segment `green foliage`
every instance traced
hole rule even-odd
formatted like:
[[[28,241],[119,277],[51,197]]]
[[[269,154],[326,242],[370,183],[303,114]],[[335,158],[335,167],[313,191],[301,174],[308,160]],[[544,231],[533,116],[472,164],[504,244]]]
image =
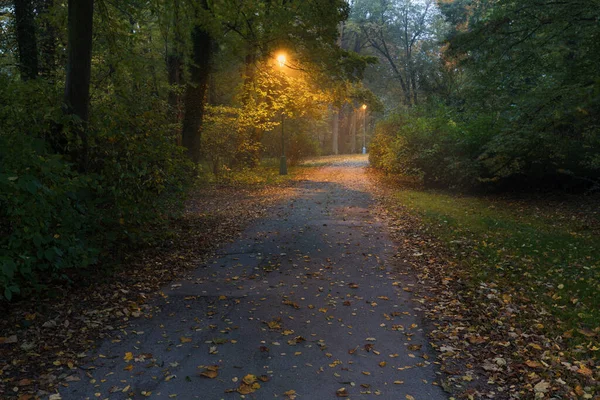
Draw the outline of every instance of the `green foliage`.
[[[598,188],[600,181],[600,76],[598,68],[600,50],[597,37],[600,32],[597,22],[597,7],[587,2],[551,2],[528,0],[475,1],[440,2],[440,8],[451,27],[444,52],[430,59],[428,77],[420,80],[421,88],[427,90],[427,103],[421,102],[420,108],[402,112],[402,116],[392,116],[378,128],[378,135],[371,147],[373,164],[387,171],[420,176],[428,183],[450,187],[511,187]],[[395,24],[365,20],[359,27],[368,34],[369,30],[390,31]]]
[[[487,170],[483,177],[487,179],[511,179],[524,175],[532,179],[557,179],[566,173],[574,177],[597,180],[600,174],[595,156],[600,149],[599,133],[600,123],[600,75],[597,66],[600,61],[600,48],[596,38],[600,32],[597,22],[597,7],[587,2],[541,2],[530,0],[504,0],[497,2],[482,2],[465,8],[462,2],[444,9],[451,21],[455,22],[455,30],[449,41],[449,55],[466,71],[468,77],[460,94],[464,121],[469,125],[476,115],[489,115],[497,134],[482,148],[481,161]]]
[[[309,134],[305,132],[301,132],[291,136],[288,141],[286,149],[286,155],[288,162],[292,165],[298,165],[303,160],[310,157],[320,155],[320,147],[317,140]]]
[[[248,127],[244,126],[244,122],[243,118],[240,114],[240,109],[222,106],[207,106],[206,111],[206,115],[202,129],[202,150],[204,159],[208,161],[211,167],[212,173],[217,177],[220,175],[223,169],[229,169],[236,161],[239,163],[241,159],[248,157],[253,159],[261,148],[254,148],[253,143],[247,135]],[[244,165],[250,162],[247,161],[240,163]]]
[[[377,125],[375,137],[370,148],[370,160],[373,165],[387,172],[419,177],[431,185],[463,188],[475,186],[482,173],[482,167],[479,157],[481,149],[490,134],[490,130],[482,130],[457,124],[447,108],[439,106],[439,109],[422,112],[415,110],[396,115]]]
[[[57,89],[40,80],[23,83],[2,78],[7,82],[0,92],[0,120],[4,121],[0,136],[0,295],[9,300],[16,294],[25,295],[49,280],[64,277],[65,272],[88,267],[96,263],[101,252],[108,252],[120,245],[145,238],[144,234],[146,226],[160,224],[179,208],[193,169],[169,132],[174,132],[165,115],[163,102],[149,98],[145,101],[127,102],[112,96],[97,96],[89,131],[91,152],[88,171],[78,171],[69,161],[69,155],[57,155],[50,144],[55,142],[61,127],[68,125],[60,110]],[[68,153],[79,148],[78,140],[67,133],[60,141]]]
[[[159,224],[166,220],[172,211],[176,211],[181,204],[184,197],[184,191],[191,178],[193,167],[183,153],[183,149],[176,145],[175,137],[168,134],[172,130],[164,112],[165,104],[161,102],[146,104],[147,110],[135,112],[108,99],[105,103],[95,105],[97,112],[102,118],[92,120],[95,128],[90,162],[92,171],[98,174],[99,186],[97,196],[102,202],[103,215],[100,223],[116,229],[115,238],[125,235],[131,240],[141,239],[142,228],[150,224]]]
[[[90,192],[95,183],[91,177],[78,175],[62,157],[48,153],[42,140],[32,138],[28,136],[0,135],[0,149],[11,149],[0,153],[0,248],[2,252],[0,259],[0,286],[6,299],[10,300],[14,295],[30,289],[29,285],[57,276],[63,269],[85,267],[94,261],[97,252],[89,242],[90,224],[90,209],[95,204]]]

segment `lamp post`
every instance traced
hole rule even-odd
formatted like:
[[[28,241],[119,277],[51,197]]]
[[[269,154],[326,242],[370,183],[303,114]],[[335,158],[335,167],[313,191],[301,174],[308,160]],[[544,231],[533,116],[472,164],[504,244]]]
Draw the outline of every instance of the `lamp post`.
[[[284,125],[284,112],[282,109],[281,116],[281,155],[279,173],[281,175],[287,175],[287,162],[285,154],[285,148]],[[284,68],[286,61],[286,57],[284,53],[277,55],[277,62],[280,68]]]
[[[280,167],[279,174],[282,175],[287,175],[287,163],[285,153],[285,147],[284,126],[284,114],[282,111],[281,118],[281,152]]]
[[[366,154],[366,113],[367,105],[365,104],[363,104],[361,108],[362,108],[363,112],[363,141],[362,154]]]

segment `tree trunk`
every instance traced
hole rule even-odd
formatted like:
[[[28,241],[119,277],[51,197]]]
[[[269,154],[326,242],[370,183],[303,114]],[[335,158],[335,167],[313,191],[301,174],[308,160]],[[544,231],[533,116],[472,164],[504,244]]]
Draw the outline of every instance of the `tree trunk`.
[[[339,153],[338,141],[339,135],[339,109],[335,108],[333,114],[333,122],[332,143],[332,153],[336,155]]]
[[[350,125],[350,151],[352,154],[356,153],[356,111],[354,108],[352,111]]]
[[[413,99],[414,105],[417,105],[418,103],[417,85],[416,80],[416,75],[413,70],[413,72],[411,74],[411,81],[412,85]]]
[[[16,35],[18,47],[19,61],[18,65],[21,79],[25,81],[36,78],[38,74],[38,58],[34,14],[34,7],[31,0],[14,0]]]
[[[89,95],[91,72],[92,36],[94,0],[68,0],[68,36],[66,78],[64,98],[66,114],[78,116],[81,123],[75,123],[75,129],[82,142],[82,152],[79,156],[80,164],[85,170],[87,166],[88,149],[87,124],[89,113]]]
[[[212,52],[212,39],[209,33],[201,25],[196,25],[193,30],[192,36],[193,50],[192,64],[190,68],[190,81],[186,87],[185,100],[185,111],[183,120],[182,137],[182,144],[187,149],[187,153],[191,160],[197,163],[200,159],[200,143],[201,137],[200,128],[202,124],[205,103],[204,99],[208,83],[210,72],[210,67]],[[201,2],[201,7],[207,8],[206,0]]]

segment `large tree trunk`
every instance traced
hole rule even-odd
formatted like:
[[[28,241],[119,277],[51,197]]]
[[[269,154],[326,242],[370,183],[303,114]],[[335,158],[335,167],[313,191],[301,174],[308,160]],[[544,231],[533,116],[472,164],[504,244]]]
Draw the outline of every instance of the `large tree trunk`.
[[[351,114],[350,129],[350,151],[352,154],[356,153],[356,124],[357,120],[356,115],[356,111],[357,110],[353,109]]]
[[[19,62],[18,66],[21,77],[24,81],[37,78],[38,72],[38,55],[34,14],[34,7],[31,0],[14,0],[16,35],[18,47],[19,58]]]
[[[332,142],[332,153],[336,155],[339,153],[339,147],[338,143],[339,137],[339,109],[335,108],[333,114],[333,121]]]
[[[87,124],[89,113],[89,95],[91,72],[92,36],[94,0],[68,0],[68,37],[66,78],[64,100],[66,113],[77,116],[81,123],[76,123],[75,128],[82,142],[82,151],[79,155],[80,165],[84,170],[87,166],[88,147]]]
[[[198,162],[200,158],[200,152],[201,134],[200,129],[203,119],[205,102],[204,99],[208,83],[210,72],[210,66],[212,55],[212,39],[209,32],[205,30],[202,26],[196,25],[193,30],[192,36],[193,50],[192,64],[190,68],[190,81],[187,86],[185,96],[185,112],[183,121],[182,136],[182,144],[187,149],[187,153],[191,160]],[[201,2],[202,7],[207,8],[206,0]]]

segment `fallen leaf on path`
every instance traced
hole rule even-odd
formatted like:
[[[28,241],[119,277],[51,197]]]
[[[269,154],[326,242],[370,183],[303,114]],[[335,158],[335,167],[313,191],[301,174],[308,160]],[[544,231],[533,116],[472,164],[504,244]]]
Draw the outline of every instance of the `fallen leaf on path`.
[[[212,379],[216,378],[218,375],[218,371],[219,367],[216,365],[212,366],[205,367],[207,368],[199,374],[201,376]]]
[[[547,393],[550,387],[550,383],[546,382],[547,381],[542,380],[534,386],[534,391],[537,393]]]
[[[536,361],[527,360],[525,363],[528,367],[533,368],[537,368],[542,367],[542,364]]]

